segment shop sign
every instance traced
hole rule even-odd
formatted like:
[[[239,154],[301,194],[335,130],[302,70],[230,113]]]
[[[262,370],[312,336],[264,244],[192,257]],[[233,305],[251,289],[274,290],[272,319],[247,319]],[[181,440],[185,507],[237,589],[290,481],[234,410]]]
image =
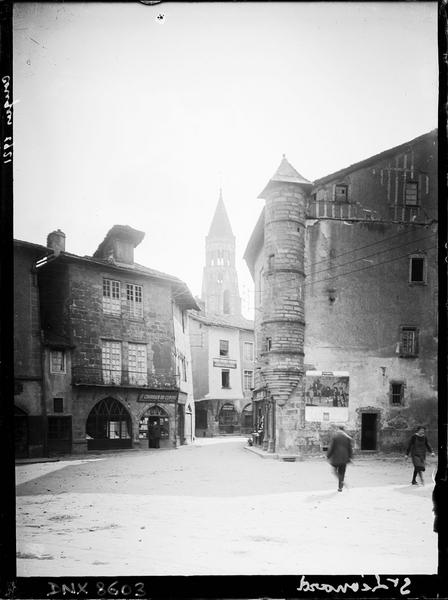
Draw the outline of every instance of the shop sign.
[[[169,390],[165,391],[161,390],[155,390],[150,392],[141,394],[137,402],[165,403],[174,403],[177,399],[179,393],[175,390]]]
[[[213,366],[217,367],[228,368],[236,368],[237,366],[237,362],[233,360],[229,359],[214,359],[213,362]]]

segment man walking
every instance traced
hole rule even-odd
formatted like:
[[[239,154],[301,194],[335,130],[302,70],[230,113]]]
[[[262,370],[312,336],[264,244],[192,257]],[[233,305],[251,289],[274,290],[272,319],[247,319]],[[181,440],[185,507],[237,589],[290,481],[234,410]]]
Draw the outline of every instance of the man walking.
[[[353,455],[352,438],[345,432],[344,428],[341,424],[331,441],[331,442],[327,452],[327,458],[330,462],[338,479],[338,491],[342,492],[347,463],[351,461]]]

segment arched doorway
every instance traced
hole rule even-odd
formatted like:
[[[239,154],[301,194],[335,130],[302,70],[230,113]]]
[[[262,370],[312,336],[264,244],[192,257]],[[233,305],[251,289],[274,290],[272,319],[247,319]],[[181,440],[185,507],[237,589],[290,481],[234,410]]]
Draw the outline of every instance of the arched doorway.
[[[124,406],[114,398],[109,397],[100,401],[94,406],[89,415],[86,424],[86,432],[88,444],[88,450],[109,449],[120,449],[132,447],[132,423],[130,414]]]
[[[152,428],[158,428],[160,436],[160,447],[167,447],[169,444],[169,415],[164,409],[156,405],[156,406],[151,407],[141,416],[139,423],[139,440],[147,440],[148,444],[148,447],[156,447],[153,443]]]
[[[29,453],[28,446],[28,439],[29,435],[28,428],[28,417],[26,412],[15,406],[14,409],[14,427],[15,449],[15,458],[27,458]]]
[[[253,414],[252,403],[248,403],[244,408],[242,412],[241,421],[241,433],[245,434],[253,432]]]
[[[235,408],[233,404],[229,403],[225,403],[221,408],[219,415],[219,429],[220,433],[235,433],[239,428],[239,420],[238,413]]]

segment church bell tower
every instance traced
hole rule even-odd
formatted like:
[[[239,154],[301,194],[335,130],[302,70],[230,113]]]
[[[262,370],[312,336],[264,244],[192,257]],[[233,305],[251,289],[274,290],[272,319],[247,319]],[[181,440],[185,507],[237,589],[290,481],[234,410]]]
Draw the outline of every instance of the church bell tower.
[[[205,313],[220,315],[241,315],[241,299],[239,293],[237,273],[235,266],[235,240],[222,196],[221,189],[218,202],[205,243],[206,261],[203,271],[202,290],[202,299],[205,304]]]

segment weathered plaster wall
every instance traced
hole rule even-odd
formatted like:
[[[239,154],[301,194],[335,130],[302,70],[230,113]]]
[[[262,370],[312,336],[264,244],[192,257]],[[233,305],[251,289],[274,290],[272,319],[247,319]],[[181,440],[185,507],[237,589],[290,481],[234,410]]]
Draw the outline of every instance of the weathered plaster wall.
[[[437,305],[435,295],[437,284],[437,271],[434,228],[407,224],[349,223],[321,220],[307,223],[306,268],[307,275],[305,301],[306,322],[305,352],[307,368],[328,371],[348,371],[350,375],[350,396],[348,428],[354,433],[358,446],[360,433],[360,410],[375,406],[379,410],[381,435],[379,442],[385,450],[402,445],[411,428],[423,421],[431,429],[436,425],[436,407]],[[419,331],[419,352],[416,358],[401,358],[397,352],[401,326],[416,326]],[[409,284],[409,252],[424,251],[428,263],[427,284]],[[405,386],[403,407],[391,406],[390,384],[395,381],[403,382]],[[421,409],[423,403],[428,410],[424,415]],[[325,429],[325,424],[321,423],[315,426]]]
[[[192,425],[195,421],[195,410],[193,394],[193,384],[192,363],[189,332],[190,320],[177,304],[173,304],[173,309],[174,325],[175,351],[177,359],[177,364],[179,388],[186,396],[185,411],[184,441],[188,444],[193,442],[194,434],[194,428]],[[186,380],[183,378],[182,357],[185,361]],[[187,411],[188,407],[191,409]]]
[[[195,400],[200,400],[204,398],[209,391],[208,370],[208,363],[209,347],[207,326],[194,318],[189,317],[190,345],[192,362],[193,384],[193,392]]]
[[[41,378],[41,347],[39,301],[39,294],[37,282],[37,276],[32,270],[37,254],[35,250],[15,245],[14,251],[14,378]]]

